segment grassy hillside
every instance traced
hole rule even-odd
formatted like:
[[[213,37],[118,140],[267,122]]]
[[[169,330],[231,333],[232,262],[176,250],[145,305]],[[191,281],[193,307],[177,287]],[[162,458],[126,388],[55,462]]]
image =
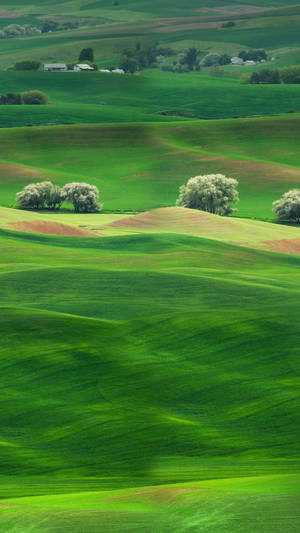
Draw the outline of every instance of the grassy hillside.
[[[43,474],[53,472],[77,475],[150,474],[163,458],[179,456],[194,458],[193,478],[201,477],[199,458],[233,457],[243,469],[244,462],[256,460],[259,473],[260,461],[270,463],[271,470],[278,470],[274,459],[295,458],[299,440],[294,432],[297,373],[297,330],[292,320],[298,306],[299,260],[190,237],[164,235],[86,239],[66,237],[37,237],[1,232],[2,269],[1,275],[2,329],[2,385],[5,389],[2,412],[2,473]],[[166,470],[162,476],[182,476],[172,462],[169,475]],[[246,305],[243,310],[238,303],[242,300]],[[3,372],[9,363],[10,372]],[[220,339],[216,347],[215,335]],[[269,429],[264,431],[267,420]]]
[[[41,531],[54,531],[58,533],[92,531],[125,532],[149,532],[158,531],[166,533],[183,532],[192,529],[214,533],[216,525],[220,533],[234,532],[254,533],[258,526],[261,533],[279,533],[282,527],[291,532],[290,524],[298,526],[297,517],[298,486],[299,479],[297,475],[253,477],[248,479],[212,480],[202,483],[167,485],[160,487],[146,487],[132,490],[118,490],[108,493],[103,492],[85,493],[6,500],[2,507],[2,524],[8,532]],[[255,507],[256,511],[255,516],[251,511]]]
[[[2,230],[0,238],[1,254],[1,383],[3,393],[1,415],[2,524],[8,532],[29,530],[80,531],[85,527],[102,528],[106,531],[152,531],[155,524],[160,531],[185,531],[186,523],[205,523],[207,532],[213,532],[217,521],[222,532],[239,532],[237,518],[247,525],[246,533],[253,533],[257,527],[252,511],[250,524],[247,518],[253,504],[262,533],[272,533],[289,515],[288,533],[297,529],[296,502],[293,493],[293,479],[282,476],[298,470],[298,380],[299,370],[297,341],[299,333],[294,317],[297,313],[299,297],[299,259],[224,244],[191,236],[160,234],[98,238],[37,236]],[[188,483],[182,491],[177,488],[94,493],[98,490],[180,481]],[[2,498],[47,493],[46,499],[17,500]],[[85,490],[91,493],[53,498],[48,493],[75,493]],[[243,483],[233,477],[246,477],[247,497],[242,496]],[[206,480],[216,478],[233,478],[226,484]],[[270,477],[250,481],[253,475]],[[196,486],[202,490],[193,495]]]
[[[138,76],[121,76],[114,74],[68,72],[64,73],[0,71],[1,93],[16,92],[39,89],[50,96],[51,106],[1,106],[1,127],[32,125],[126,122],[163,122],[188,118],[218,119],[223,118],[261,116],[300,111],[300,85],[241,85],[240,78],[233,73],[220,77],[205,72],[184,74],[178,74],[163,72],[157,69],[145,72]]]
[[[125,76],[109,74],[26,72],[5,70],[18,59],[36,58],[43,62],[77,60],[80,49],[90,45],[100,66],[116,66],[124,48],[157,41],[175,52],[164,61],[173,62],[186,47],[197,46],[201,57],[210,52],[237,54],[244,48],[265,48],[274,66],[299,63],[300,6],[296,0],[201,0],[120,0],[118,6],[111,0],[17,0],[0,6],[0,29],[12,23],[28,23],[41,28],[45,20],[77,23],[79,28],[0,41],[0,94],[39,89],[50,95],[49,106],[1,106],[0,137],[0,531],[11,533],[295,533],[299,528],[299,324],[300,239],[298,226],[275,224],[271,203],[289,189],[299,188],[300,85],[244,85],[240,77],[248,70],[226,66],[223,73],[203,68],[198,72],[175,74],[156,68]],[[104,210],[101,214],[74,214],[67,203],[60,212],[16,210],[15,194],[29,183],[48,179],[61,186],[72,181],[86,181],[98,187]],[[236,215],[226,218],[175,206],[179,186],[192,176],[219,172],[238,179],[240,198]]]
[[[237,216],[243,216],[272,219],[272,203],[285,191],[296,187],[299,182],[299,160],[297,144],[299,125],[299,117],[295,115],[278,118],[220,121],[202,121],[171,124],[129,124],[36,128],[27,128],[0,130],[0,201],[3,206],[15,206],[15,194],[28,182],[49,178],[60,185],[75,180],[84,180],[99,186],[105,211],[123,210],[143,210],[159,207],[175,205],[179,186],[192,176],[207,173],[222,172],[240,180],[240,200]]]
[[[194,43],[204,54],[211,51],[235,53],[246,47],[259,48],[267,48],[270,55],[275,55],[282,64],[292,64],[300,60],[300,51],[298,39],[300,23],[300,11],[296,1],[289,1],[287,6],[283,1],[273,2],[236,2],[206,1],[201,3],[191,0],[183,7],[181,2],[132,2],[125,0],[115,7],[111,1],[83,2],[78,1],[71,2],[47,2],[14,4],[14,11],[2,12],[0,23],[2,27],[13,22],[30,23],[40,28],[46,19],[65,22],[69,21],[78,23],[80,28],[29,37],[1,40],[0,65],[6,67],[18,59],[30,56],[39,58],[43,61],[55,60],[74,61],[82,47],[92,45],[100,66],[118,62],[123,49],[134,46],[139,41],[160,41],[180,50]],[[236,23],[234,27],[225,28],[221,25],[231,19]]]

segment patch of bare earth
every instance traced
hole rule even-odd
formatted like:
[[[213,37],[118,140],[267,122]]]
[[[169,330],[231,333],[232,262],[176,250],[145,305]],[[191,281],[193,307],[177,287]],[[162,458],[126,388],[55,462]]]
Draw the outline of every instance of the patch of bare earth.
[[[119,495],[118,497],[113,496],[113,497],[107,499],[113,499],[124,500],[129,501],[133,499],[136,501],[144,501],[156,503],[167,503],[171,501],[180,495],[189,493],[194,491],[198,491],[205,490],[204,488],[188,487],[165,487],[163,488],[152,488],[135,491],[130,494]]]
[[[217,7],[216,8],[210,7],[206,7],[208,8],[202,7],[195,10],[195,11],[203,13],[213,13],[224,16],[241,15],[253,14],[263,12],[269,10],[265,7],[253,6],[237,5],[233,6],[228,4],[227,6]]]
[[[17,182],[21,181],[30,180],[36,181],[45,179],[46,175],[41,171],[31,167],[20,165],[0,162],[0,173],[1,181],[8,182]]]
[[[158,33],[164,33],[182,31],[186,30],[201,29],[210,29],[217,28],[220,26],[220,22],[215,21],[211,22],[193,22],[189,21],[181,24],[178,24],[178,22],[174,23],[170,23],[164,27],[159,27],[152,30],[153,33],[157,32]]]
[[[23,16],[22,14],[15,11],[1,10],[0,11],[0,18],[19,18]]]
[[[18,231],[33,233],[48,234],[65,236],[86,237],[97,237],[97,235],[91,231],[82,229],[77,227],[68,225],[61,223],[49,221],[41,221],[38,220],[34,221],[21,221],[10,223],[10,227]]]
[[[274,252],[290,254],[295,255],[300,255],[300,237],[295,239],[283,239],[267,241],[262,242],[256,247],[262,248],[266,250]]]

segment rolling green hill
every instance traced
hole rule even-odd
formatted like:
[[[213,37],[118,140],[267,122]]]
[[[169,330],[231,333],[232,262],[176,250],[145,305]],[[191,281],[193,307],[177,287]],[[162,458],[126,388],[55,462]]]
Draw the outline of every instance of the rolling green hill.
[[[265,119],[184,122],[175,124],[131,124],[72,126],[38,128],[0,129],[0,199],[2,206],[15,206],[15,193],[32,181],[48,178],[61,185],[71,181],[83,180],[98,185],[105,211],[147,210],[152,208],[175,205],[179,186],[193,175],[220,172],[238,179],[240,183],[240,198],[237,215],[254,218],[272,219],[272,202],[299,183],[299,158],[298,149],[299,115]]]
[[[206,479],[269,475],[271,487],[274,474],[284,484],[284,475],[298,470],[298,383],[299,377],[297,312],[299,296],[299,259],[235,246],[190,236],[163,234],[94,238],[39,236],[2,230],[0,235],[1,257],[0,293],[1,297],[1,384],[3,393],[1,414],[1,471],[4,497],[31,494],[105,490],[114,488],[185,481],[188,488],[207,484]],[[2,522],[8,532],[19,523],[21,531],[36,524],[39,532],[50,526],[56,531],[81,531],[81,527],[104,527],[108,531],[147,530],[149,519],[165,532],[180,531],[189,515],[208,521],[206,532],[215,526],[215,518],[210,517],[212,505],[220,515],[220,531],[238,531],[234,516],[249,514],[249,499],[233,495],[240,482],[232,480],[230,488],[224,490],[214,483],[208,499],[193,499],[175,500],[170,510],[155,503],[150,495],[124,493],[119,507],[119,494],[111,492],[102,495],[83,494],[64,500],[2,501]],[[255,487],[261,495],[253,497],[258,514],[272,516],[279,496],[267,496],[262,478]],[[282,494],[287,490],[277,522],[289,514],[291,527],[297,527],[294,498],[288,494],[292,486],[289,480]],[[261,532],[275,531],[274,520],[261,521]],[[234,514],[227,512],[227,506],[234,506]],[[246,533],[256,530],[250,524]],[[167,501],[162,488],[162,502]]]
[[[50,95],[49,106],[1,106],[0,127],[0,532],[17,533],[295,533],[299,527],[299,339],[300,227],[275,223],[271,203],[300,182],[299,130],[300,126],[300,85],[248,85],[240,82],[248,67],[225,67],[181,74],[155,68],[124,76],[100,73],[21,72],[8,69],[16,60],[34,58],[44,62],[76,61],[81,48],[91,46],[100,67],[117,66],[124,49],[157,42],[174,52],[163,60],[172,64],[186,48],[196,46],[202,59],[209,52],[236,54],[247,48],[265,48],[270,60],[259,69],[300,63],[300,5],[296,0],[152,0],[17,0],[0,5],[0,30],[9,24],[28,24],[41,28],[46,20],[77,23],[77,28],[32,36],[0,39],[0,94],[39,89]],[[17,209],[15,196],[26,184],[48,179],[59,185],[82,180],[97,186],[105,209],[99,214],[74,214],[67,203],[61,211],[24,211]],[[175,206],[179,186],[192,176],[219,172],[238,179],[240,199],[236,215],[226,218]]]

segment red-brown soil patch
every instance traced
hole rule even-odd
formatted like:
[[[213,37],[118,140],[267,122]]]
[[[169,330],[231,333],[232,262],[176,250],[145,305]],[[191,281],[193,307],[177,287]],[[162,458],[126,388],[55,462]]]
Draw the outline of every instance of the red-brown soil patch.
[[[0,11],[0,18],[18,18],[23,16],[22,14],[15,11],[1,10]]]
[[[117,496],[112,496],[110,499],[124,500],[129,501],[133,499],[136,501],[150,501],[160,503],[165,503],[170,501],[182,494],[186,494],[195,491],[205,490],[204,488],[192,487],[169,487],[159,488],[155,488],[143,489],[135,491],[130,494],[126,494]]]
[[[43,172],[29,166],[21,165],[10,163],[6,163],[0,162],[0,172],[1,182],[7,183],[23,181],[21,182],[27,181],[40,181],[47,178],[47,175]]]
[[[291,254],[296,255],[300,255],[300,238],[293,239],[282,239],[278,240],[264,241],[258,245],[266,250],[275,252]]]
[[[20,231],[32,233],[48,234],[57,235],[68,236],[93,237],[97,237],[97,235],[91,231],[68,225],[61,223],[49,221],[42,221],[37,220],[33,221],[21,221],[10,223],[10,226],[14,229]]]

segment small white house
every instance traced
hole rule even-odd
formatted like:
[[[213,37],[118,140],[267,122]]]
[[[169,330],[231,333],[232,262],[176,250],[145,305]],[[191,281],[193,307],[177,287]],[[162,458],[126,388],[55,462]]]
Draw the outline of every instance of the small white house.
[[[253,66],[257,64],[255,61],[251,60],[246,60],[244,63],[245,66]]]
[[[78,72],[79,71],[94,71],[94,68],[87,64],[76,64],[75,66],[74,64],[73,70]]]
[[[244,60],[242,58],[238,57],[232,57],[231,60],[231,64],[234,65],[242,65],[244,64]]]
[[[125,74],[125,71],[122,69],[115,69],[111,71],[112,73],[121,74]]]
[[[66,64],[62,63],[55,63],[51,64],[44,64],[44,71],[61,72],[67,71],[68,69]]]
[[[105,73],[109,73],[112,72],[108,69],[100,69],[100,72]]]

